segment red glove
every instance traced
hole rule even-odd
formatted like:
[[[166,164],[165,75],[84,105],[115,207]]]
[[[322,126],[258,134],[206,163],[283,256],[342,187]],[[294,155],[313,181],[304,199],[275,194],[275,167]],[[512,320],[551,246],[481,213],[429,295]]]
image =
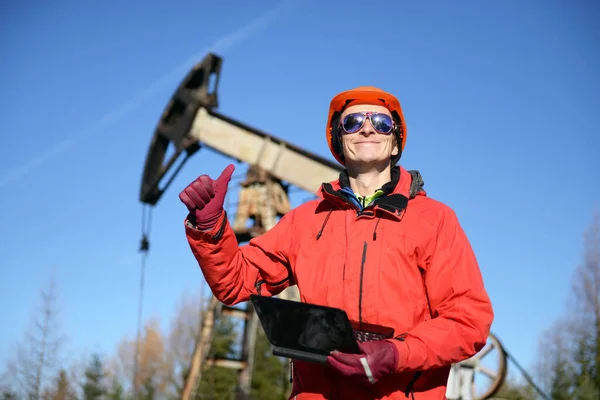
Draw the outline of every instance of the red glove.
[[[398,361],[398,352],[396,346],[388,340],[375,341],[359,343],[359,347],[362,354],[350,354],[333,351],[327,359],[329,365],[338,371],[343,375],[351,378],[355,381],[365,384],[373,384],[386,375],[395,372]]]
[[[223,213],[223,205],[229,182],[235,168],[231,163],[223,171],[219,177],[215,180],[211,179],[208,175],[201,175],[184,189],[179,195],[180,200],[185,204],[189,211],[188,220],[200,230],[209,230],[213,228]]]

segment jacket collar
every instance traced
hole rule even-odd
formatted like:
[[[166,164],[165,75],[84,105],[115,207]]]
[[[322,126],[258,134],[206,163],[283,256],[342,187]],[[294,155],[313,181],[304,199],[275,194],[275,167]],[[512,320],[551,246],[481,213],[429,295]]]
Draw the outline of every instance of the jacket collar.
[[[424,184],[419,171],[408,171],[401,166],[394,166],[391,170],[391,180],[382,186],[385,195],[375,200],[375,207],[399,216],[407,206],[409,199],[413,198],[417,195],[427,195],[423,188]],[[327,183],[323,183],[317,194],[317,195],[339,207],[344,208],[354,207],[349,201],[344,193],[341,191],[342,187],[349,187],[349,179],[347,170],[343,170],[340,174],[338,179]]]

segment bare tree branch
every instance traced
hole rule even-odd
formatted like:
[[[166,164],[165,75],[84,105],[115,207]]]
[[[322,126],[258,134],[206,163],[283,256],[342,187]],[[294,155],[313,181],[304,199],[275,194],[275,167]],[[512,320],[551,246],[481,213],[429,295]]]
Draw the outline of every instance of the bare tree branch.
[[[59,366],[60,349],[64,341],[64,337],[60,333],[57,302],[58,298],[58,293],[55,281],[52,278],[48,286],[40,290],[41,304],[41,309],[33,315],[33,319],[29,330],[25,332],[23,340],[17,347],[17,352],[14,369],[16,378],[19,384],[24,397],[39,400],[43,393],[45,384],[57,370]]]
[[[551,393],[552,398],[559,399],[567,398],[579,400],[600,398],[600,214],[596,214],[584,236],[584,252],[581,263],[574,271],[572,279],[572,290],[566,314],[559,319],[549,331],[544,333],[540,357],[542,369],[540,373],[544,379],[546,389]]]

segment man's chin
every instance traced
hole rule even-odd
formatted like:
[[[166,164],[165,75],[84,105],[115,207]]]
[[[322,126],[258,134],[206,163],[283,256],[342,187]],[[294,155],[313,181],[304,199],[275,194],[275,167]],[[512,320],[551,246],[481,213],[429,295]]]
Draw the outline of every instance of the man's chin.
[[[365,158],[353,159],[354,160],[346,159],[346,166],[349,170],[364,171],[370,171],[375,170],[382,171],[386,169],[390,164],[389,159],[383,159],[374,157],[370,158],[364,157]]]

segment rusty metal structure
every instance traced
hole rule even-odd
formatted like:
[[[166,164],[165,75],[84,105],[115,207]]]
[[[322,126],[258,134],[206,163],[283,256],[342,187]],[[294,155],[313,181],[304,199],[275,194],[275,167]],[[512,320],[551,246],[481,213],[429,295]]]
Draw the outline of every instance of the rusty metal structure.
[[[178,87],[160,118],[149,148],[144,168],[140,193],[140,201],[149,206],[155,206],[176,175],[191,156],[204,147],[248,165],[245,181],[240,184],[238,204],[232,227],[240,244],[273,228],[278,218],[290,210],[288,187],[292,185],[314,194],[322,182],[335,179],[342,169],[338,164],[313,154],[279,138],[256,129],[217,112],[218,100],[217,91],[223,59],[213,54],[208,54],[203,61],[193,67]],[[212,365],[232,368],[239,371],[238,399],[248,399],[254,355],[253,351],[258,321],[250,303],[243,309],[223,306],[213,297],[203,320],[197,344],[191,363],[191,369],[184,388],[183,400],[193,398],[201,377],[203,366]],[[227,315],[238,318],[244,322],[241,359],[211,359],[210,346],[213,340],[215,319],[220,315]],[[299,300],[299,295],[296,288],[289,288],[279,295],[285,299]],[[142,249],[147,250],[149,246],[147,236],[142,237]]]
[[[327,159],[320,157],[281,139],[217,112],[218,102],[217,90],[221,72],[222,58],[210,53],[190,70],[172,96],[158,122],[148,151],[143,173],[139,199],[146,206],[155,206],[186,161],[203,147],[248,165],[246,178],[240,185],[236,212],[232,225],[239,243],[246,242],[272,228],[280,217],[290,210],[289,187],[293,186],[314,194],[322,182],[334,180],[341,170],[341,166]],[[245,309],[225,306],[212,297],[203,319],[199,337],[191,362],[191,368],[183,392],[182,400],[194,399],[204,367],[210,365],[232,368],[240,372],[236,399],[249,399],[255,339],[259,323],[249,301]],[[506,353],[498,340],[491,334],[488,347],[471,359],[453,367],[449,382],[448,399],[475,400],[492,398],[504,381],[506,374]],[[219,315],[228,315],[243,320],[242,350],[240,359],[215,359],[209,355],[215,332],[215,321]],[[481,360],[493,350],[499,354],[496,368],[485,367]],[[298,290],[294,287],[285,290],[280,297],[299,301]],[[149,248],[147,235],[143,233],[141,249],[145,251]],[[487,381],[480,383],[475,378],[478,373],[487,376]]]

